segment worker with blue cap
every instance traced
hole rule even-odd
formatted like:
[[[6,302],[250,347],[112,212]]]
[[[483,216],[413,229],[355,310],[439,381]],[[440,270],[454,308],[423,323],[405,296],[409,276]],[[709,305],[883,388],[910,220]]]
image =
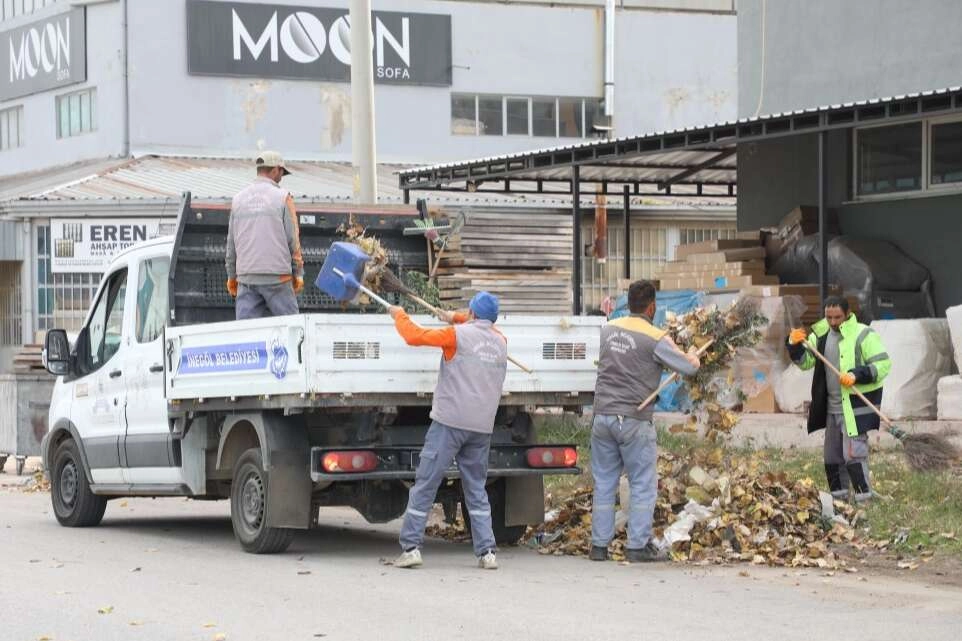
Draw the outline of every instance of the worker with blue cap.
[[[491,438],[507,368],[506,338],[493,326],[498,316],[499,305],[497,297],[487,292],[479,292],[471,299],[467,313],[440,312],[439,319],[451,325],[438,329],[424,328],[413,322],[401,307],[394,306],[389,310],[399,333],[409,345],[441,347],[443,353],[430,416],[432,420],[420,455],[415,484],[410,492],[400,536],[402,553],[394,562],[395,567],[412,568],[422,565],[421,551],[428,514],[434,503],[438,489],[452,464],[457,461],[466,505],[470,518],[474,552],[482,569],[497,569],[496,546],[492,528],[491,511],[485,487]]]

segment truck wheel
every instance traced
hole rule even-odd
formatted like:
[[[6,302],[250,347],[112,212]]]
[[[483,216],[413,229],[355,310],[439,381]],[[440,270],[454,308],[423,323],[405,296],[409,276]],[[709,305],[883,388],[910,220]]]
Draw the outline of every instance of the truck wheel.
[[[486,487],[491,510],[493,534],[498,545],[516,545],[527,530],[527,525],[515,525],[509,526],[505,525],[506,486],[504,478],[495,481]],[[462,511],[466,532],[470,534],[471,530],[470,516],[462,493],[461,501]]]
[[[105,513],[107,498],[93,494],[86,478],[78,446],[74,440],[68,438],[58,446],[54,456],[52,469],[50,473],[51,483],[51,498],[56,518],[61,525],[69,527],[86,527],[99,525]]]
[[[293,529],[267,527],[267,515],[268,477],[263,468],[261,453],[259,448],[251,448],[243,453],[235,466],[231,488],[231,517],[234,533],[241,546],[246,552],[258,554],[269,554],[283,552],[293,540]]]

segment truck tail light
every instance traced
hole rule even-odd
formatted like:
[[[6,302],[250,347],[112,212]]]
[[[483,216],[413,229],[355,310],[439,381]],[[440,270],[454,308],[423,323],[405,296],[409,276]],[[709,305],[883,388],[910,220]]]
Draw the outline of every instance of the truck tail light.
[[[324,453],[322,457],[322,467],[325,472],[330,473],[350,473],[367,472],[375,469],[378,464],[377,456],[371,451],[333,451]]]
[[[577,463],[578,457],[576,449],[571,447],[538,447],[527,450],[526,457],[527,462],[530,467],[540,468],[559,467],[574,467]]]

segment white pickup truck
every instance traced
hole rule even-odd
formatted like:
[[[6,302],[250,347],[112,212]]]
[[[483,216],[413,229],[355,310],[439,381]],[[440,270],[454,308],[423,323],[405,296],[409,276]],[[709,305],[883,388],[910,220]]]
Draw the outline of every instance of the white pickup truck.
[[[142,243],[116,257],[106,272],[84,326],[72,346],[62,329],[48,332],[44,355],[47,368],[59,377],[50,403],[49,430],[41,447],[56,517],[63,526],[97,526],[110,498],[128,496],[185,496],[197,499],[230,499],[234,532],[244,551],[259,553],[283,552],[296,530],[311,527],[321,506],[352,505],[370,522],[386,522],[402,515],[424,437],[440,357],[437,349],[407,347],[385,313],[360,314],[333,302],[309,284],[300,298],[301,315],[237,321],[224,286],[224,242],[228,213],[225,206],[193,204],[186,194],[176,236]],[[601,317],[507,316],[498,322],[514,356],[533,370],[530,374],[509,366],[490,454],[489,491],[497,540],[511,542],[543,517],[543,474],[576,473],[576,450],[570,445],[538,445],[529,412],[541,405],[579,410],[592,401]],[[427,265],[424,240],[400,233],[412,224],[411,213],[372,214],[366,221],[392,250],[396,267]],[[308,280],[311,284],[345,214],[301,208],[301,228]],[[451,518],[461,497],[456,467],[437,496]],[[427,317],[415,317],[422,325],[437,322]]]

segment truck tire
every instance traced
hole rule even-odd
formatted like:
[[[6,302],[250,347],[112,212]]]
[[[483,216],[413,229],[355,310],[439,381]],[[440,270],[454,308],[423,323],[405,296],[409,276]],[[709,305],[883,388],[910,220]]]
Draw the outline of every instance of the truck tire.
[[[292,529],[267,527],[267,501],[268,477],[263,467],[261,452],[259,448],[250,448],[242,454],[235,465],[231,489],[231,519],[235,536],[244,551],[256,554],[270,554],[284,552],[292,541],[294,533]]]
[[[68,527],[87,527],[99,525],[104,515],[107,502],[107,498],[93,494],[86,477],[78,446],[73,439],[67,439],[58,446],[55,452],[50,473],[51,485],[51,499],[56,518],[61,525]]]
[[[506,486],[504,478],[495,481],[486,487],[492,516],[492,530],[496,543],[500,545],[516,545],[527,531],[527,525],[515,525],[509,526],[505,525]],[[462,493],[461,501],[462,511],[466,532],[470,534],[471,530],[470,516]]]

